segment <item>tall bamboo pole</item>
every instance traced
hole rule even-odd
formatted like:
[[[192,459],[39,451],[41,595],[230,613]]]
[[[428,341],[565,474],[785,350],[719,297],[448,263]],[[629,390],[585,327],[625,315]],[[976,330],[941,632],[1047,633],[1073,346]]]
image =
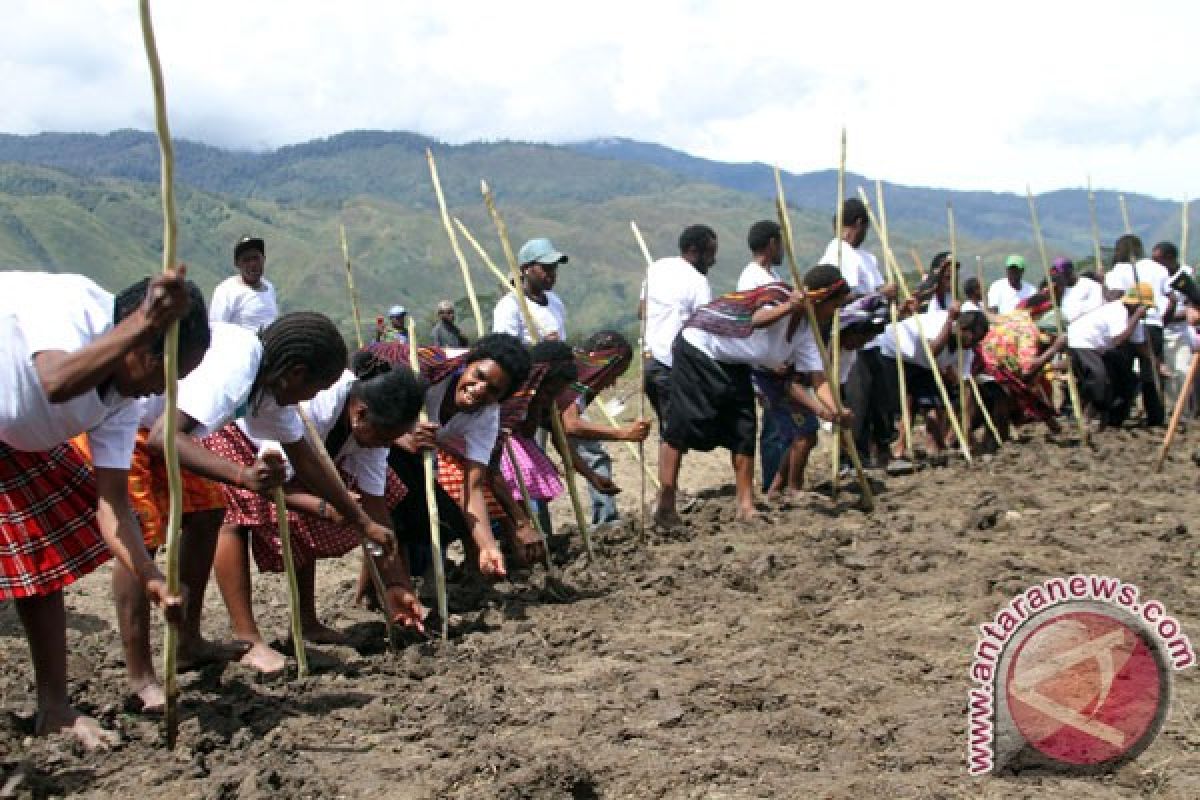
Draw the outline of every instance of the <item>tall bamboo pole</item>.
[[[437,596],[438,609],[443,640],[448,640],[448,606],[444,560],[441,546],[440,517],[436,501],[434,453],[430,448],[422,453],[425,492]],[[421,375],[415,325],[410,314],[407,321],[410,367],[415,375]],[[423,404],[419,415],[420,423],[429,423],[428,414]]]
[[[344,224],[339,224],[340,240],[346,274],[349,295],[351,303],[357,344],[360,349],[364,346],[357,293],[354,285],[351,260],[349,254],[348,243]]]
[[[1193,390],[1197,376],[1197,372],[1200,367],[1200,351],[1193,354],[1183,386],[1176,400],[1175,406],[1162,444],[1154,466],[1155,472],[1161,472],[1168,451],[1177,429],[1188,399]]]
[[[170,324],[166,334],[163,357],[165,376],[165,419],[171,422],[164,429],[164,457],[168,479],[169,503],[166,545],[166,575],[168,591],[173,595],[179,595],[181,584],[180,559],[182,515],[182,482],[176,439],[176,427],[173,423],[177,415],[179,326],[177,321]],[[165,87],[148,0],[139,0],[139,15],[144,47],[151,77],[155,112],[155,123],[161,163],[160,186],[163,214],[163,272],[171,270],[176,262],[177,234],[177,215],[173,180],[174,157],[166,107]],[[177,659],[179,632],[176,625],[168,623],[164,644],[164,689],[166,697],[165,721],[168,747],[174,750],[178,729],[178,698]]]
[[[290,527],[284,491],[281,486],[274,489],[272,495],[277,517],[277,521],[281,544],[281,552],[288,588],[290,626],[291,636],[296,657],[299,677],[306,677],[309,673],[304,639],[300,608],[298,581],[291,544]],[[269,455],[273,454],[282,460],[282,454],[272,451]]]
[[[497,280],[503,291],[511,290],[511,278],[498,268],[482,246],[460,219],[454,218],[454,223],[460,232],[476,252],[484,264]],[[631,454],[642,467],[645,476],[654,486],[656,490],[660,487],[657,477],[643,459],[639,457],[638,449],[630,441],[623,442]],[[618,427],[618,423],[602,402],[596,402],[592,407],[598,408],[609,424],[613,427]]]
[[[910,255],[918,275],[923,282],[926,276],[924,265],[916,248],[910,248]]]
[[[974,463],[957,415],[951,402],[936,359],[925,333],[920,314],[914,311],[914,320],[922,347],[926,354],[948,418],[959,442],[960,448],[967,462]],[[899,287],[906,301],[912,296],[906,282],[890,248],[885,248],[885,257],[891,262],[893,271],[899,282]],[[880,216],[877,220],[864,190],[860,187],[859,192],[870,218],[871,224],[878,229],[887,223],[879,221],[886,219],[884,206],[880,205]],[[881,201],[883,197],[882,182],[877,180],[876,185],[877,199]]]
[[[960,414],[959,418],[969,438],[971,427],[971,421],[968,415],[968,402],[966,388],[967,377],[964,373],[965,356],[963,349],[961,327],[956,325],[957,359],[959,386]],[[952,204],[947,201],[947,214],[951,253],[951,303],[958,303],[960,299],[959,294],[959,270],[956,227]]]
[[[512,277],[514,291],[532,341],[536,343],[542,337],[529,308],[522,281],[519,267],[508,236],[506,225],[495,204],[494,198],[486,181],[481,181],[481,191],[486,205],[495,225]],[[582,537],[589,562],[595,559],[590,533],[590,524],[584,513],[575,480],[575,471],[572,462],[572,450],[564,430],[558,406],[551,405],[552,432],[562,455],[564,474],[577,522]]]
[[[1181,235],[1180,255],[1179,264],[1188,264],[1187,256],[1189,225],[1189,200],[1185,194],[1182,204]]]
[[[460,267],[475,321],[478,337],[482,337],[486,333],[482,314],[474,288],[468,265],[455,234],[447,208],[440,182],[435,160],[430,148],[426,148],[426,155],[433,185],[439,207],[441,219],[451,245],[452,250]]]
[[[915,462],[913,431],[907,391],[907,381],[902,352],[897,346],[895,356],[899,393],[901,422],[905,445],[903,453],[910,462]],[[886,214],[881,213],[877,226],[881,243],[884,272],[897,287],[906,286],[903,276],[899,272],[895,257],[891,250]],[[898,304],[894,301],[889,303],[890,320],[894,331],[898,330],[899,320]],[[883,205],[882,184],[877,182],[877,199],[882,211]],[[919,260],[914,249],[913,254],[919,266]]]
[[[1058,337],[1064,335],[1063,322],[1050,273],[1050,266],[1043,236],[1041,230],[1035,202],[1031,189],[1027,186],[1027,197],[1031,215],[1032,226],[1042,263],[1045,279],[1052,302]],[[1079,392],[1073,370],[1068,359],[1067,380],[1069,393],[1073,411],[1077,419],[1081,436],[1081,440],[1086,446],[1088,442],[1087,423],[1083,416]]]
[[[1118,197],[1125,233],[1130,235],[1133,231],[1125,198],[1121,193]]]
[[[396,650],[397,645],[394,633],[394,625],[391,611],[388,606],[386,594],[386,587],[370,546],[364,536],[361,543],[364,559],[384,617],[386,634],[390,649]],[[323,465],[327,473],[345,489],[344,483],[331,455],[326,449],[324,441],[308,413],[302,407],[296,406],[297,411],[305,428],[307,436],[312,444],[312,448]]]
[[[630,221],[631,229],[642,253],[646,265],[645,278],[643,283],[642,298],[640,302],[639,331],[637,355],[638,371],[637,375],[639,404],[638,409],[638,419],[645,419],[645,361],[646,337],[650,280],[650,270],[653,264],[653,259],[636,221]],[[639,491],[639,521],[640,529],[644,536],[646,529],[646,470],[642,468],[640,472]],[[638,457],[640,462],[645,463],[644,440],[638,442]]]
[[[1094,254],[1095,265],[1102,285],[1104,280],[1105,271],[1103,257],[1101,249],[1097,216],[1095,195],[1093,190],[1090,176],[1088,176],[1088,195],[1090,223]]]
[[[777,194],[776,201],[777,212],[781,227],[785,251],[796,291],[804,291],[802,278],[796,261],[793,235],[780,173],[776,166],[775,177]],[[840,386],[836,375],[831,375],[831,362],[812,303],[807,300],[804,304],[809,326],[821,360],[823,371],[830,386],[836,412],[840,415],[845,410],[841,401]],[[863,509],[869,513],[873,511],[875,503],[869,480],[864,471],[854,442],[848,428],[842,428],[841,433],[845,440],[847,452],[855,469],[862,494]]]
[[[841,274],[842,268],[844,209],[844,182],[847,142],[846,130],[844,126],[841,131],[837,193],[837,203],[835,213],[835,236],[838,242],[836,254],[836,266]],[[831,458],[831,495],[835,505],[838,498],[840,466],[840,423],[833,422],[833,436]],[[831,364],[834,374],[828,378],[837,384],[840,392],[840,310],[836,310],[834,315],[831,328],[832,352]]]

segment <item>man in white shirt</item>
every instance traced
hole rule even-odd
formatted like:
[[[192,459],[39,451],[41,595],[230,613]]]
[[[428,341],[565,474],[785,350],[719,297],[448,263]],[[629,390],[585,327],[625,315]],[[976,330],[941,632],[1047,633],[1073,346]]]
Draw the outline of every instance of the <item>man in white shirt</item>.
[[[669,409],[670,374],[673,363],[672,346],[684,324],[698,308],[711,301],[713,295],[706,275],[716,260],[718,242],[716,232],[707,225],[695,224],[685,229],[678,238],[679,256],[659,259],[648,267],[646,280],[643,286],[640,313],[646,320],[645,348],[650,352],[645,364],[643,388],[658,418],[661,437]],[[676,485],[682,454],[661,441],[659,455],[660,481],[664,475],[672,488]],[[671,502],[672,514],[656,514],[656,523],[674,525],[680,521],[673,513],[674,497],[672,493]]]
[[[1118,238],[1114,246],[1114,265],[1105,277],[1105,288],[1115,293],[1127,293],[1136,285],[1147,284],[1153,292],[1153,303],[1147,306],[1143,320],[1148,349],[1137,348],[1136,352],[1131,343],[1126,343],[1125,348],[1137,362],[1146,426],[1161,427],[1165,422],[1165,412],[1159,387],[1161,380],[1159,368],[1164,356],[1163,316],[1168,304],[1167,296],[1169,277],[1164,266],[1144,256],[1144,248],[1140,238],[1132,234],[1126,234]]]
[[[557,249],[549,239],[537,238],[526,242],[518,252],[523,291],[531,314],[538,329],[538,339],[566,340],[565,307],[558,295],[551,290],[556,283],[558,268],[568,262],[568,256]],[[506,333],[518,337],[527,344],[534,342],[528,330],[515,292],[510,292],[498,302],[494,310],[493,333]]]
[[[1058,295],[1058,303],[1064,327],[1068,327],[1078,318],[1104,305],[1105,301],[1103,288],[1100,284],[1088,277],[1078,275],[1070,259],[1060,257],[1055,259],[1051,267],[1050,275]]]
[[[1102,428],[1107,425],[1120,425],[1128,416],[1137,387],[1137,379],[1132,370],[1134,352],[1146,347],[1145,326],[1139,324],[1154,301],[1153,291],[1148,285],[1140,284],[1120,300],[1107,303],[1099,308],[1081,316],[1068,328],[1067,343],[1072,369],[1076,373],[1086,417]]]
[[[1006,275],[1004,279],[995,281],[989,288],[987,296],[987,306],[994,314],[1007,314],[1014,310],[1021,301],[1026,299],[1034,294],[1036,287],[1023,280],[1026,267],[1025,259],[1017,254],[1010,254],[1005,261]]]
[[[278,315],[278,306],[274,286],[264,277],[265,265],[265,243],[263,239],[251,236],[243,236],[234,246],[234,262],[238,275],[228,278],[216,287],[209,309],[209,318],[212,323],[222,322],[234,324],[255,331],[261,330],[275,320]]]
[[[869,230],[869,220],[866,207],[859,198],[847,198],[843,204],[842,231],[828,245],[819,263],[839,267],[846,282],[854,293],[861,295],[871,294],[885,284],[875,257],[862,248]],[[836,216],[833,223],[836,227]]]
[[[1186,336],[1187,323],[1185,311],[1189,302],[1185,290],[1188,281],[1192,280],[1193,272],[1192,267],[1180,263],[1178,249],[1172,242],[1161,241],[1152,248],[1151,259],[1166,269],[1168,276],[1165,291],[1167,305],[1163,315],[1163,358],[1166,401],[1171,404],[1182,389],[1192,355]]]

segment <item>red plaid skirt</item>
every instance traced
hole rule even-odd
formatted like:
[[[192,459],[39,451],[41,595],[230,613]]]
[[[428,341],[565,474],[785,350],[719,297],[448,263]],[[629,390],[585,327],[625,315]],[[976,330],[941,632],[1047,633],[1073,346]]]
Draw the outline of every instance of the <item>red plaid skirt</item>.
[[[463,460],[456,455],[446,450],[438,448],[437,453],[437,469],[436,480],[446,493],[457,503],[462,505],[465,479],[465,469]],[[506,514],[503,508],[496,499],[490,487],[485,484],[483,491],[490,519],[504,519]]]
[[[256,564],[261,572],[283,572],[282,543],[278,530],[278,518],[273,498],[256,492],[223,485],[227,507],[223,522],[248,529],[251,536],[251,546]],[[288,509],[288,515],[294,563],[299,570],[319,559],[341,557],[360,545],[360,537],[356,530],[302,511]],[[235,425],[229,425],[204,440],[204,447],[233,462],[246,465],[253,463],[257,452],[249,438]],[[385,500],[390,508],[399,503],[408,490],[389,468],[385,490]],[[339,473],[349,489],[356,490],[354,477],[339,469]]]
[[[96,520],[97,493],[91,470],[78,451],[68,444],[62,444],[46,452],[21,452],[0,442],[0,599],[7,600],[50,595],[88,574],[107,561],[111,555],[100,535]]]

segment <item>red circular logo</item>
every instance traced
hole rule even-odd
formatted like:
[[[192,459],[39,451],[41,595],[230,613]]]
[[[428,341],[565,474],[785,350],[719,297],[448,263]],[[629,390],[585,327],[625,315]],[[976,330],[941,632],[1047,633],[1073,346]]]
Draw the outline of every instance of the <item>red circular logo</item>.
[[[1004,676],[1004,689],[1012,721],[1026,742],[1045,757],[1064,765],[1095,767],[1138,753],[1158,734],[1169,697],[1160,660],[1141,632],[1113,615],[1091,610],[1069,612],[1054,616],[1036,627],[1019,644]]]

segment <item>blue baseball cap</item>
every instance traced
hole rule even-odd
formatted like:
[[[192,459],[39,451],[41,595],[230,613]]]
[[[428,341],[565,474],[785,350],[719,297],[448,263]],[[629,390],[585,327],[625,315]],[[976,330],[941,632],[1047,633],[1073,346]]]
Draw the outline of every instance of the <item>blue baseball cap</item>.
[[[545,238],[537,238],[528,241],[521,247],[518,256],[519,263],[523,266],[535,263],[546,265],[556,265],[566,263],[568,259],[567,255],[558,250],[550,240]]]

